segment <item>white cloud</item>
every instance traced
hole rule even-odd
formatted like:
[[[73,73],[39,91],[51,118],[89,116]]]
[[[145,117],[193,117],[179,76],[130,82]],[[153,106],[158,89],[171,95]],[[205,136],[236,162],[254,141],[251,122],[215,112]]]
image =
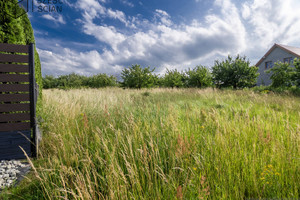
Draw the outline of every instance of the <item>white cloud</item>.
[[[99,17],[100,14],[105,14],[106,10],[107,9],[98,2],[100,1],[94,0],[78,0],[76,4],[76,7],[82,10],[83,10],[83,15],[85,20],[91,20],[97,17]]]
[[[127,26],[129,23],[126,19],[126,18],[125,14],[121,11],[117,10],[108,9],[102,5],[101,5],[99,1],[95,0],[78,0],[76,7],[82,11],[84,20],[90,22],[94,20],[96,18],[105,17],[103,18],[108,17],[114,19],[116,19],[122,22]],[[103,3],[105,3],[105,0],[100,1]]]
[[[247,39],[248,46],[247,53],[256,61],[275,43],[280,43],[289,45],[300,46],[299,36],[300,30],[300,16],[297,11],[300,9],[300,2],[296,0],[287,0],[283,1],[279,0],[249,0],[243,4],[241,12],[244,20],[244,23],[248,30]]]
[[[88,34],[93,36],[100,41],[108,44],[114,49],[116,49],[116,46],[120,43],[125,40],[125,36],[122,34],[117,32],[115,28],[112,26],[98,26],[94,24],[91,22],[86,22],[84,25],[84,33]]]
[[[51,14],[46,14],[42,15],[42,18],[44,18],[51,21],[54,21],[55,23],[66,24],[66,23],[62,15],[55,13],[57,14],[49,15]]]
[[[159,23],[167,26],[171,26],[172,24],[172,22],[170,18],[171,18],[167,12],[159,9],[156,9],[155,12],[155,18],[156,18],[160,21]]]
[[[121,73],[121,67],[117,65],[111,66],[106,65],[101,56],[97,51],[77,52],[67,48],[56,47],[54,52],[46,50],[38,49],[39,55],[43,62],[43,65],[42,69],[44,74],[52,74],[56,75],[63,74],[68,74],[72,72],[89,75],[95,73],[102,73],[113,74],[115,75]]]
[[[124,13],[121,11],[117,10],[115,11],[111,9],[107,9],[107,13],[106,11],[108,17],[115,19],[117,19],[124,23],[126,25],[128,25],[128,22],[126,21],[126,17]]]
[[[99,52],[95,50],[84,52],[73,51],[69,49],[59,50],[59,48],[48,51],[39,50],[43,62],[46,66],[47,73],[51,73],[51,70],[60,65],[60,71],[65,73],[75,71],[79,73],[108,73],[112,74],[119,73],[123,67],[127,67],[137,63],[145,66],[149,66],[157,67],[157,72],[164,72],[166,68],[176,68],[180,70],[200,64],[208,66],[213,65],[214,60],[223,58],[229,54],[245,54],[256,62],[274,42],[278,42],[286,44],[298,42],[300,47],[300,41],[298,41],[300,29],[300,16],[294,11],[300,8],[300,3],[294,4],[296,0],[287,0],[283,2],[279,0],[249,0],[243,3],[240,8],[230,0],[215,0],[213,8],[214,12],[210,12],[204,18],[205,20],[200,22],[195,19],[189,24],[175,24],[171,19],[171,17],[165,10],[156,9],[153,15],[153,22],[145,19],[139,15],[127,17],[123,12],[103,7],[99,1],[93,0],[80,0],[77,5],[83,15],[82,24],[83,32],[108,45],[110,47]],[[124,23],[127,27],[136,27],[133,31],[128,29],[126,33],[116,27],[97,23],[96,18],[106,17],[118,20]],[[50,53],[58,51],[59,54]]]
[[[131,2],[127,0],[120,0],[121,3],[130,7],[134,7],[134,4]]]
[[[87,52],[83,53],[65,50],[61,52],[63,58],[69,61],[69,65],[63,64],[64,65],[56,64],[58,66],[62,66],[62,70],[69,70],[70,65],[75,71],[82,70],[78,67],[82,63],[78,58],[85,60],[88,64],[87,71],[117,72],[109,69],[120,69],[120,66],[126,67],[137,63],[146,66],[150,65],[156,67],[159,72],[164,71],[166,67],[171,68],[172,66],[177,68],[182,69],[200,64],[205,61],[203,58],[213,57],[213,55],[225,55],[229,53],[238,52],[243,50],[245,41],[243,39],[245,30],[244,30],[240,21],[238,12],[234,5],[227,0],[217,2],[216,6],[220,7],[222,12],[221,16],[213,15],[206,16],[206,23],[202,24],[193,22],[189,25],[182,25],[180,26],[174,25],[169,14],[165,11],[157,9],[154,14],[155,19],[152,23],[138,18],[132,18],[134,25],[139,26],[147,23],[148,29],[143,31],[142,30],[126,35],[122,33],[113,26],[101,25],[96,24],[93,19],[98,17],[98,13],[92,14],[86,10],[86,4],[82,4],[84,20],[82,21],[84,33],[95,37],[96,39],[109,45],[110,49],[104,49],[102,53],[95,51]],[[113,18],[118,18],[120,21],[126,18],[125,14],[120,12],[105,8],[103,13],[108,17]],[[94,4],[95,2],[91,0],[85,0],[87,3]],[[60,60],[54,59],[51,63],[60,62]],[[102,68],[98,66],[105,66],[108,68]],[[46,51],[41,53],[46,56]],[[99,5],[99,10],[103,10]],[[46,68],[51,69],[51,67]]]

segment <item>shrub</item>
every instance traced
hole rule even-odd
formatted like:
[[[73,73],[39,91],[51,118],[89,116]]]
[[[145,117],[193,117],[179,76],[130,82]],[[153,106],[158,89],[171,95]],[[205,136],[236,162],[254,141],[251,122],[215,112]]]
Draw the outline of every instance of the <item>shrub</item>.
[[[186,73],[188,77],[187,78],[187,86],[190,87],[197,87],[201,88],[211,86],[212,84],[212,78],[211,74],[207,68],[203,66],[199,65],[201,66],[195,66],[197,67],[192,70],[190,68]]]
[[[58,87],[63,88],[79,88],[83,86],[84,86],[84,84],[86,77],[74,73],[67,75],[63,75],[57,78],[58,83],[59,83]]]
[[[123,81],[122,83],[121,83],[123,87],[131,88],[135,88],[139,89],[144,88],[149,88],[154,86],[157,78],[156,76],[151,73],[155,70],[150,70],[150,67],[143,68],[142,69],[140,65],[131,65],[133,66],[126,69],[123,69],[121,77],[122,77]]]
[[[69,88],[78,88],[85,87],[98,88],[110,86],[116,86],[117,82],[116,77],[112,76],[109,76],[105,74],[99,74],[89,77],[73,73],[68,75],[63,75],[56,78],[54,76],[48,75],[43,78],[43,85],[45,89],[52,88],[64,88],[62,89]]]
[[[164,76],[155,76],[155,80],[154,78],[155,82],[154,85],[158,87],[164,87]]]
[[[186,77],[184,73],[181,73],[175,69],[176,70],[168,70],[167,68],[167,71],[164,77],[164,85],[165,87],[169,87],[174,88],[174,87],[178,88],[186,86],[185,85],[185,83]]]
[[[98,74],[87,78],[84,85],[88,87],[94,88],[98,88],[110,86],[116,86],[117,84],[117,80],[115,76],[109,76],[106,74]]]
[[[294,70],[295,69],[291,67],[289,63],[285,63],[277,62],[274,67],[269,70],[265,71],[268,73],[272,73],[270,78],[272,81],[272,82],[271,86],[275,88],[282,87],[291,87],[293,84]]]
[[[56,88],[58,87],[58,83],[55,77],[51,75],[47,75],[42,79],[43,81],[43,88],[46,89],[52,88]]]
[[[299,87],[300,87],[300,59],[295,59],[294,61],[295,71],[293,79],[294,80],[296,85]]]
[[[215,65],[213,66],[212,71],[213,78],[215,85],[219,88],[228,87],[232,87],[235,89],[240,88],[251,87],[255,85],[256,83],[256,79],[259,74],[257,73],[258,69],[258,68],[254,66],[250,66],[250,64],[249,60],[246,60],[246,57],[240,57],[239,55],[234,59],[230,56],[224,61],[221,62],[217,60],[215,61]]]

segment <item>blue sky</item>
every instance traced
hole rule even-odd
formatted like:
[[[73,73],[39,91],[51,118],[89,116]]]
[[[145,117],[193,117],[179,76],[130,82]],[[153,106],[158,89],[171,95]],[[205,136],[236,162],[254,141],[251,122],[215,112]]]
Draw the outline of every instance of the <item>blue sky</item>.
[[[300,47],[299,35],[300,31],[300,15],[296,13],[300,8],[300,0],[294,0],[191,0],[67,0],[63,0],[62,12],[38,12],[36,8],[42,4],[35,0],[35,11],[28,14],[32,23],[35,34],[36,43],[42,63],[42,75],[55,75],[68,74],[73,72],[86,75],[90,75],[98,73],[105,73],[119,76],[123,68],[136,64],[155,67],[155,72],[162,74],[168,69],[186,70],[200,64],[211,68],[216,60],[223,60],[229,55],[246,55],[253,66],[274,43]]]

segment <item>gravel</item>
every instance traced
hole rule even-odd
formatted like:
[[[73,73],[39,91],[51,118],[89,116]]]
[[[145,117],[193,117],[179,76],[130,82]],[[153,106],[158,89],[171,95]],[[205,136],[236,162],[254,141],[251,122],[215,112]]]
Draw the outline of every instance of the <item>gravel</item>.
[[[8,161],[3,161],[5,160],[1,161],[0,162],[0,191],[5,188],[8,187],[10,187],[18,183],[23,177],[26,174],[30,171],[30,165],[27,163],[26,163],[19,161],[14,160]]]

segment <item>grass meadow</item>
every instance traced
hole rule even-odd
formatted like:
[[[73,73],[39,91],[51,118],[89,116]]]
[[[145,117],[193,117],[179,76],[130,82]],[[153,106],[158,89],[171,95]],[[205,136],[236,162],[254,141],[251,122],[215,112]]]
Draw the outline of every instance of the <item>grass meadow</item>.
[[[83,199],[87,200],[104,199],[242,199],[254,199],[277,198],[300,199],[300,97],[272,94],[256,93],[252,91],[242,91],[203,89],[172,89],[126,90],[118,88],[107,88],[105,89],[43,90],[42,116],[43,140],[39,149],[39,158],[33,161],[34,171],[19,187],[2,192],[2,199]]]

